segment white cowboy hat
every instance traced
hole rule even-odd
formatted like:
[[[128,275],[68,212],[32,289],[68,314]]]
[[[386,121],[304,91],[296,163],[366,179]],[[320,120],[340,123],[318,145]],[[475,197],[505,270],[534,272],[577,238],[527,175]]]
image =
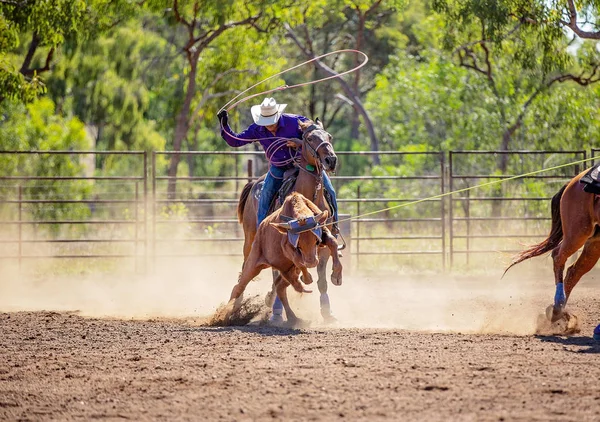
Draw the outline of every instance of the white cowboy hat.
[[[275,124],[279,119],[285,108],[286,108],[287,104],[278,104],[274,98],[265,98],[261,104],[259,105],[252,106],[251,109],[252,116],[255,123],[260,126],[267,126]]]

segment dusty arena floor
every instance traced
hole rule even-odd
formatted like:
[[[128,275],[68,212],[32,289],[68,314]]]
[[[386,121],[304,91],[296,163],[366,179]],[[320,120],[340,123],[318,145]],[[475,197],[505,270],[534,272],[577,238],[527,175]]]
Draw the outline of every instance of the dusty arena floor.
[[[0,303],[0,420],[274,420],[536,420],[579,421],[600,419],[600,345],[591,339],[592,328],[600,321],[600,285],[592,278],[573,295],[571,308],[582,320],[582,333],[569,337],[534,335],[535,317],[553,294],[547,283],[523,283],[521,290],[481,280],[424,281],[417,289],[414,282],[348,279],[331,301],[339,306],[339,326],[296,330],[255,326],[222,328],[201,326],[201,320],[188,317],[166,317],[174,304],[156,305],[154,316],[128,315],[116,318],[120,304],[112,302],[112,308],[92,308],[90,304],[103,299],[97,291],[85,298],[72,286],[62,292],[61,300],[48,294],[48,286],[36,284],[37,297],[30,286],[13,286]],[[125,295],[118,300],[140,310],[140,296]],[[293,306],[308,309],[301,314],[313,319],[314,301],[304,305],[298,299]],[[154,297],[166,297],[165,290],[155,288]],[[184,307],[183,294],[175,299]],[[72,297],[65,301],[66,290]]]

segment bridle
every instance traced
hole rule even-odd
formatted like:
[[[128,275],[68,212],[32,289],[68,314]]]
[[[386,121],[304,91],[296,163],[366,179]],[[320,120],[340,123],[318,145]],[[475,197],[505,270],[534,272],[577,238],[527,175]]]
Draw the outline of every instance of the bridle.
[[[318,155],[318,150],[325,145],[332,145],[328,139],[322,141],[316,148],[312,147],[312,146],[308,140],[308,135],[315,130],[319,130],[323,132],[328,133],[324,129],[313,123],[307,128],[303,132],[302,138],[304,142],[302,147],[307,146],[306,151],[313,157],[317,163],[320,161]]]
[[[313,159],[315,163],[314,167],[314,171],[307,168],[306,169],[299,165],[299,161],[294,164],[301,170],[315,177],[321,185],[322,179],[322,164],[318,155],[318,150],[322,147],[328,145],[332,146],[330,140],[329,142],[330,135],[321,127],[314,123],[310,125],[310,126],[303,130],[302,139],[302,149],[308,153]],[[326,139],[322,141],[317,147],[313,147],[308,140],[308,136],[315,130],[321,131],[327,134]]]

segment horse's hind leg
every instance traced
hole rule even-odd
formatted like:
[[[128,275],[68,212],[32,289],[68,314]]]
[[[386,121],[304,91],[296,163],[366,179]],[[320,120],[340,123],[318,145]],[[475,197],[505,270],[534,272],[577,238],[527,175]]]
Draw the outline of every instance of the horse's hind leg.
[[[578,283],[582,276],[591,270],[595,265],[600,257],[600,236],[594,236],[586,242],[581,254],[574,264],[571,265],[567,270],[564,282],[565,295],[567,301],[576,284]]]
[[[560,319],[567,301],[567,295],[563,281],[564,270],[566,262],[570,256],[574,254],[577,250],[583,246],[593,233],[593,228],[590,224],[589,230],[581,229],[576,238],[565,231],[565,236],[561,244],[552,251],[553,265],[555,280],[555,285],[556,289],[555,293],[553,309],[552,320]],[[582,253],[582,255],[570,269],[577,265],[581,258],[586,254]],[[580,268],[584,268],[583,263],[585,259],[579,264]],[[578,280],[588,270],[580,273]],[[578,227],[586,227],[586,223]],[[575,226],[571,223],[571,227]],[[575,285],[572,284],[571,289]]]

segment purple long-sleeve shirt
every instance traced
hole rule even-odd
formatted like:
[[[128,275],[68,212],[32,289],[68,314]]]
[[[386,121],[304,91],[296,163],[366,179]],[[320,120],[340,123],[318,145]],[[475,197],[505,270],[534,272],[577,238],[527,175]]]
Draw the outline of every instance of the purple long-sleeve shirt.
[[[302,131],[299,126],[299,121],[306,122],[307,118],[303,116],[284,113],[280,117],[275,135],[272,134],[266,127],[252,124],[245,130],[238,134],[232,131],[228,124],[223,127],[221,131],[222,138],[232,147],[241,147],[249,143],[234,138],[249,140],[260,139],[260,143],[265,151],[277,138],[293,138],[302,139]],[[289,148],[278,148],[271,156],[266,158],[273,163],[279,163],[287,161],[291,158]]]

